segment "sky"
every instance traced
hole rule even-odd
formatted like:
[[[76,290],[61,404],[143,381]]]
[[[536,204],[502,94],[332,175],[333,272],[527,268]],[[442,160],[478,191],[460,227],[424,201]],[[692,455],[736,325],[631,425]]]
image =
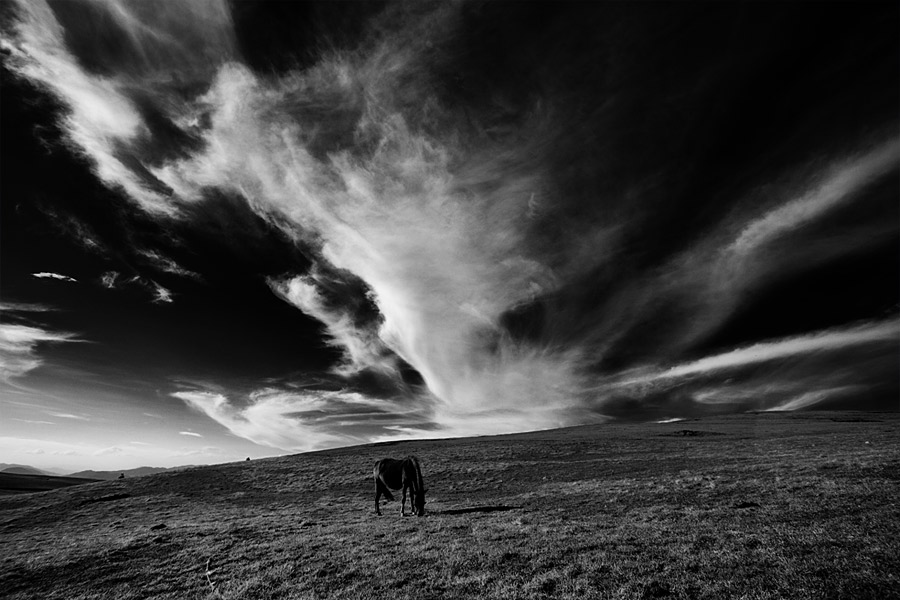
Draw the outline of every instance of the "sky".
[[[897,410],[900,396],[900,26],[893,3],[688,3],[320,2],[36,0],[0,4],[2,67],[0,178],[0,460],[66,471],[217,463],[383,440],[491,434],[591,423],[657,421],[767,410]]]

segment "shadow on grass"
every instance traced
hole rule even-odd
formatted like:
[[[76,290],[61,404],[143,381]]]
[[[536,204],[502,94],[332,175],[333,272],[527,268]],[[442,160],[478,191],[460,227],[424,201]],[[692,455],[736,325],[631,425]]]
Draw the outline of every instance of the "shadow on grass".
[[[691,430],[687,429],[678,430],[678,431],[656,434],[662,436],[685,437],[712,436],[725,435],[719,432]]]
[[[496,505],[494,506],[482,506],[454,509],[450,509],[439,511],[431,511],[437,514],[442,514],[451,515],[477,513],[482,513],[501,512],[520,509],[523,507],[517,506]]]

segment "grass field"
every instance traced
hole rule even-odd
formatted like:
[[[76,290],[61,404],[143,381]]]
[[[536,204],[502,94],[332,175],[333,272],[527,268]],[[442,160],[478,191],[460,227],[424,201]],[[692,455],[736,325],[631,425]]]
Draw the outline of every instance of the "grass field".
[[[592,426],[509,436],[380,444],[215,466],[0,498],[0,587],[5,598],[78,599],[97,598],[297,599],[306,598],[767,598],[900,599],[900,413],[768,413],[658,424]],[[383,517],[375,517],[371,468],[377,457],[419,455],[429,490],[426,518],[399,517],[399,502],[382,503]]]
[[[98,481],[94,479],[30,474],[8,473],[0,472],[0,496],[11,494],[30,493],[49,490],[76,485],[81,485]]]

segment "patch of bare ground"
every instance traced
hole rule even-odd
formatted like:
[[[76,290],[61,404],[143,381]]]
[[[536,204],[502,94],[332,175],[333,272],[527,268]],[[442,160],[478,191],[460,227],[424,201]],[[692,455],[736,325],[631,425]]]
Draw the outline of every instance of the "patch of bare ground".
[[[224,599],[391,598],[776,598],[883,599],[900,597],[900,451],[898,414],[801,413],[745,415],[667,424],[602,425],[507,436],[373,445],[200,468],[24,495],[0,497],[0,588],[9,599],[168,598]],[[371,466],[378,457],[418,454],[429,490],[426,518],[400,517],[398,503],[385,503],[383,517],[374,516]]]

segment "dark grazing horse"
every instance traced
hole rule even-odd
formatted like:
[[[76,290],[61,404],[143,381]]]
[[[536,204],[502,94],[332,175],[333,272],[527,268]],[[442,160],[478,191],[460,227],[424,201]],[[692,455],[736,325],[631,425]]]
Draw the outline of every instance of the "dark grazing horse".
[[[402,489],[401,515],[405,517],[405,507],[407,492],[409,490],[410,504],[414,514],[420,517],[424,515],[425,495],[426,491],[418,458],[411,455],[401,460],[387,458],[379,460],[375,463],[373,473],[375,481],[375,502],[376,514],[381,515],[379,500],[382,494],[389,500],[395,500],[390,490]]]

